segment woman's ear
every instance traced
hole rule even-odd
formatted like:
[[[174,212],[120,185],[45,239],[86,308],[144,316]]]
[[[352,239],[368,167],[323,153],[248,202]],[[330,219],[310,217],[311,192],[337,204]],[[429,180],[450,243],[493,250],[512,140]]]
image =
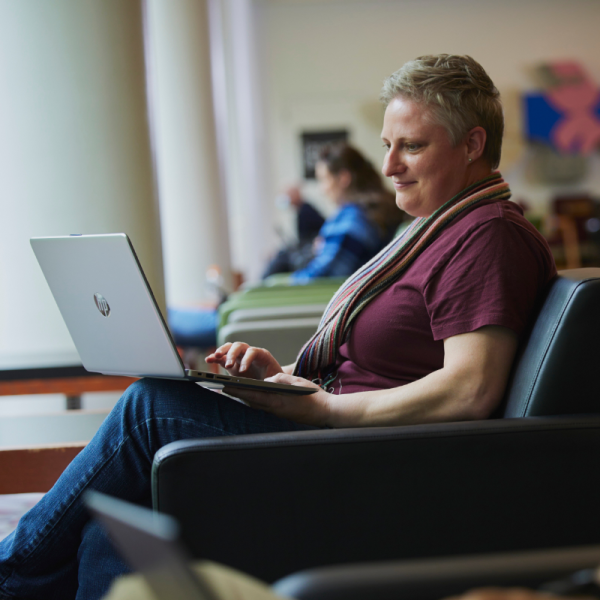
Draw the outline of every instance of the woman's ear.
[[[473,162],[482,156],[484,151],[487,138],[487,134],[484,128],[480,126],[478,126],[469,131],[466,138],[467,158],[469,162]]]
[[[338,183],[340,189],[345,190],[349,188],[352,182],[352,176],[350,172],[345,169],[341,169],[337,175]]]

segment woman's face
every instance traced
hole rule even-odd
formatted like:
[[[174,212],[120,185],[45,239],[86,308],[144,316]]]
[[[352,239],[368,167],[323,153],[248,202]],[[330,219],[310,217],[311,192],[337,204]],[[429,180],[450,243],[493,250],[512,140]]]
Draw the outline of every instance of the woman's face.
[[[469,164],[470,150],[468,140],[453,147],[449,135],[443,126],[434,124],[429,111],[424,105],[398,96],[386,108],[381,137],[387,150],[384,161],[382,172],[385,176],[391,178],[396,192],[396,204],[411,216],[425,217],[430,215],[452,197],[467,186],[482,178],[480,174],[481,160],[474,170],[475,164]]]
[[[336,204],[343,199],[349,184],[349,174],[346,170],[336,174],[332,174],[325,162],[320,161],[315,164],[315,172],[321,191],[331,200]]]

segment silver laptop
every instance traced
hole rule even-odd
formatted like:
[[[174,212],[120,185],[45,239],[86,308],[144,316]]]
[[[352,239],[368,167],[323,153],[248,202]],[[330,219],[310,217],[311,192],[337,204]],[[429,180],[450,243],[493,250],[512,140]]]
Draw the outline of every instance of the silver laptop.
[[[99,520],[107,531],[112,542],[126,562],[135,571],[142,574],[158,600],[217,600],[217,597],[209,583],[203,579],[202,574],[193,572],[189,566],[189,559],[179,539],[179,526],[175,518],[93,491],[87,491],[84,496],[84,503],[95,518]]]
[[[127,234],[107,234],[103,235],[76,235],[56,237],[32,238],[31,245],[86,370],[109,375],[178,379],[236,387],[303,395],[314,393],[314,388],[267,382],[247,378],[186,369],[181,359]]]

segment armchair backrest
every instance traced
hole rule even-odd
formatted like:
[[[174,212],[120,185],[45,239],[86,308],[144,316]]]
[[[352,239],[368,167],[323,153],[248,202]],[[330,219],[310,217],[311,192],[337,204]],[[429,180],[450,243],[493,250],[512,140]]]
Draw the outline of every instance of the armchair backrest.
[[[596,379],[596,370],[600,363],[600,268],[586,268],[560,272],[550,286],[545,300],[529,332],[524,338],[517,356],[505,396],[502,416],[506,418],[575,414],[600,413],[600,396]]]

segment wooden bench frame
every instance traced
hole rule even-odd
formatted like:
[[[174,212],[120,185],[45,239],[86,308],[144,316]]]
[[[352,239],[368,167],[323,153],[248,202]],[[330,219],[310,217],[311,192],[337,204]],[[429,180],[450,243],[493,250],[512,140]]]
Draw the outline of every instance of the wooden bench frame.
[[[74,458],[86,445],[87,441],[25,447],[14,447],[0,448],[0,494],[7,494],[37,492],[47,492]],[[123,391],[137,379],[129,377],[118,377],[89,374],[81,367],[67,367],[54,369],[33,369],[18,371],[3,372],[0,378],[0,396],[35,394],[66,394],[68,409],[80,409],[81,394],[88,392],[111,391]]]
[[[10,448],[0,449],[0,471],[2,475],[0,479],[0,494],[8,494],[38,492],[47,492],[70,463],[88,443],[83,441],[66,444],[61,444],[21,448]]]

